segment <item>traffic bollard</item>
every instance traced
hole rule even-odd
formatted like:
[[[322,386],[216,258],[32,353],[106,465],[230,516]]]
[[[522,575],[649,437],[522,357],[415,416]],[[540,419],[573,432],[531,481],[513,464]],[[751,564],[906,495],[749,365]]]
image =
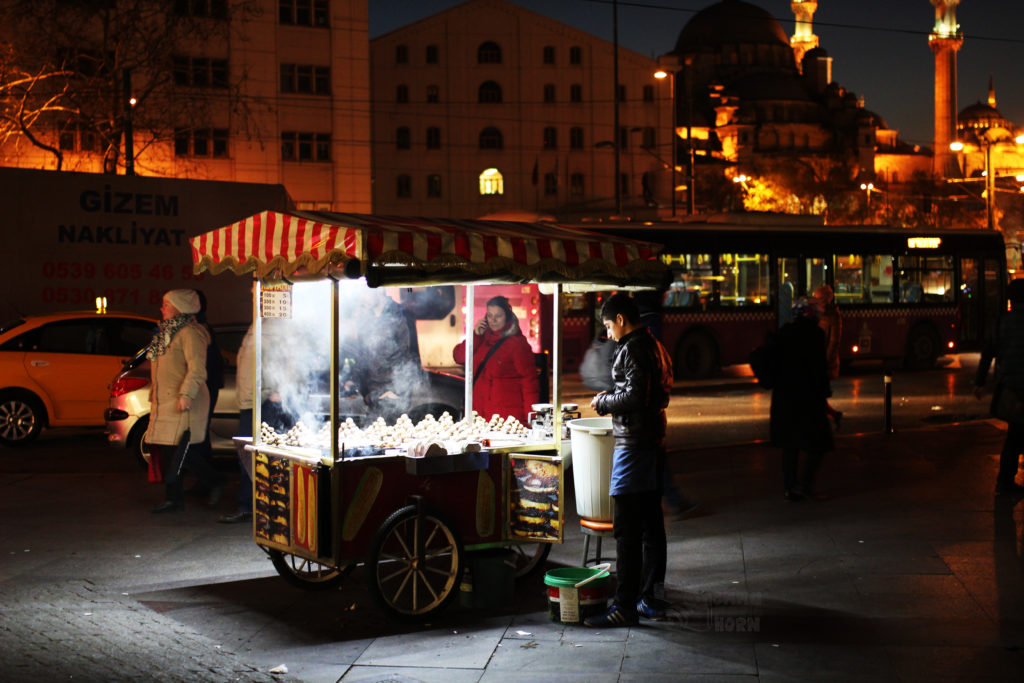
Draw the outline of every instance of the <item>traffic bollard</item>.
[[[883,376],[884,390],[884,427],[885,433],[889,434],[893,433],[892,412],[892,375],[887,373]]]

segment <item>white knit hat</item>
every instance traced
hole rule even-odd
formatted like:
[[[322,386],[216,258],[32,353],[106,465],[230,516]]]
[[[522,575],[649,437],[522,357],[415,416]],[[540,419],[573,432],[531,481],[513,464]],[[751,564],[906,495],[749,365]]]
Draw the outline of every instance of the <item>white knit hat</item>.
[[[182,314],[194,314],[199,312],[201,307],[199,297],[196,291],[191,289],[175,289],[166,292],[163,298]]]

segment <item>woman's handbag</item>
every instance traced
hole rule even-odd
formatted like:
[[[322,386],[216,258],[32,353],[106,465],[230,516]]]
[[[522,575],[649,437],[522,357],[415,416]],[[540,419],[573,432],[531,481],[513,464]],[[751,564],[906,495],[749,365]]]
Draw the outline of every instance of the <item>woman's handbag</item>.
[[[149,483],[163,483],[163,463],[161,449],[159,446],[154,447],[151,445],[149,449],[148,476]]]
[[[1016,391],[1000,383],[995,385],[990,411],[992,415],[998,419],[1013,423],[1024,422],[1024,403],[1018,395]]]

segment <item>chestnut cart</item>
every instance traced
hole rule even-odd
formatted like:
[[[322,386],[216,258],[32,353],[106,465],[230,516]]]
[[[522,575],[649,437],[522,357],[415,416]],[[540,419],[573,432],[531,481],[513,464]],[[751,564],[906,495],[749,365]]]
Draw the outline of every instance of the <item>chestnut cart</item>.
[[[563,291],[661,286],[668,271],[655,257],[653,245],[547,224],[416,219],[328,213],[267,211],[191,239],[195,272],[253,274],[255,353],[254,436],[245,447],[251,460],[254,500],[253,535],[286,581],[311,590],[337,586],[355,566],[362,565],[372,594],[383,607],[401,618],[426,618],[456,595],[468,551],[493,547],[514,548],[521,576],[542,565],[552,544],[563,540],[562,440],[561,411],[553,410],[554,430],[528,430],[505,416],[474,418],[472,407],[473,363],[460,373],[416,370],[412,390],[403,391],[402,416],[374,413],[395,394],[365,397],[351,389],[352,347],[385,348],[356,314],[357,302],[385,295],[409,317],[412,345],[424,359],[435,344],[450,354],[453,341],[466,337],[466,358],[472,358],[474,314],[494,286],[539,284],[540,296],[550,298],[552,404],[561,405],[560,317]]]

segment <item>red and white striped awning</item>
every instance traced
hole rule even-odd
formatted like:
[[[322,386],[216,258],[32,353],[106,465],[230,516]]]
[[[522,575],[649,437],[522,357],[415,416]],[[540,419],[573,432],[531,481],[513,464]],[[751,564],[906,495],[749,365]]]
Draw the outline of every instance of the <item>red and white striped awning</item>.
[[[252,272],[260,278],[279,272],[284,277],[365,276],[371,285],[482,281],[588,282],[625,285],[661,282],[667,269],[656,259],[657,245],[557,225],[498,221],[435,219],[296,211],[288,212],[265,211],[191,239],[195,273],[231,270],[237,274]]]

